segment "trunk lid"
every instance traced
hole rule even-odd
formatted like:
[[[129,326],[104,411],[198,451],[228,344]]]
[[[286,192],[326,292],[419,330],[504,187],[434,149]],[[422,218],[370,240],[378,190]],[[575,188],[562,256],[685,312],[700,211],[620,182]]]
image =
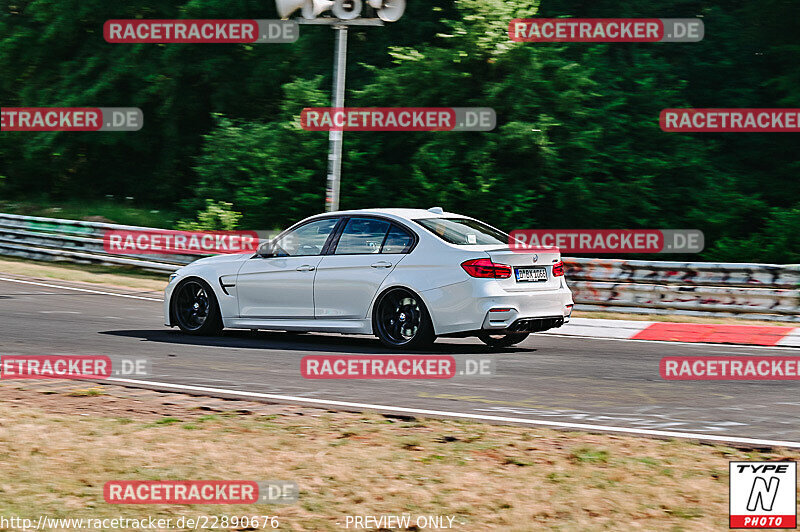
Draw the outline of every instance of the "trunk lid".
[[[560,287],[560,277],[553,276],[553,265],[562,259],[559,251],[542,250],[533,252],[516,252],[507,247],[495,247],[491,249],[484,249],[493,262],[512,266],[512,277],[505,279],[496,279],[506,291],[520,291],[553,290]],[[545,276],[545,280],[538,280]]]

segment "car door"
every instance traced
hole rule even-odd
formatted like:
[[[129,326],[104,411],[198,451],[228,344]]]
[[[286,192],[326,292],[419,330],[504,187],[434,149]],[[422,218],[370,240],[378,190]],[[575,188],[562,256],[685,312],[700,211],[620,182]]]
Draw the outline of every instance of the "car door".
[[[353,217],[348,219],[331,254],[324,256],[319,264],[314,284],[315,318],[340,319],[362,319],[366,317],[370,305],[383,282],[396,265],[411,249],[415,240],[413,234],[388,220],[370,217]]]
[[[312,221],[302,225],[281,236],[274,244],[272,256],[257,256],[248,260],[239,271],[237,277],[237,291],[240,317],[255,319],[314,318],[314,295],[313,291],[314,277],[327,242],[340,218],[336,217],[329,217]]]

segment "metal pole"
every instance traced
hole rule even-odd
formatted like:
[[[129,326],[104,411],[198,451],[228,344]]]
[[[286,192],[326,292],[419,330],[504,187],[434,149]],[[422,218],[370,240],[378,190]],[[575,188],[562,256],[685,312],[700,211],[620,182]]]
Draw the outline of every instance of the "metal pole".
[[[343,131],[331,129],[329,135],[330,151],[328,165],[326,202],[326,211],[331,212],[339,210],[339,197],[343,141]],[[334,55],[333,86],[332,107],[337,108],[344,107],[348,29],[346,25],[332,26],[336,32],[336,43]]]

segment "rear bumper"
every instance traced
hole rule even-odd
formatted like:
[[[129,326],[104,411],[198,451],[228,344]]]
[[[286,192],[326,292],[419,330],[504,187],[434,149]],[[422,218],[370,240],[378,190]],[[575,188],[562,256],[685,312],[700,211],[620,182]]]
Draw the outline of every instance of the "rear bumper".
[[[567,318],[563,316],[552,316],[554,317],[536,318],[522,318],[517,320],[509,327],[505,330],[510,333],[514,333],[525,332],[532,333],[544,331],[562,326]]]
[[[561,326],[568,321],[572,311],[573,301],[571,292],[563,281],[558,289],[517,292],[505,290],[492,280],[476,279],[438,289],[425,291],[421,294],[430,312],[437,335],[445,335],[463,332],[484,330],[499,331],[509,330],[513,326],[534,332]]]
[[[492,312],[488,313],[482,325],[481,329],[489,331],[503,331],[511,333],[516,332],[539,332],[555,328],[560,327],[569,321],[569,315],[557,314],[549,316],[525,317],[521,317],[518,312],[512,311],[501,319]]]

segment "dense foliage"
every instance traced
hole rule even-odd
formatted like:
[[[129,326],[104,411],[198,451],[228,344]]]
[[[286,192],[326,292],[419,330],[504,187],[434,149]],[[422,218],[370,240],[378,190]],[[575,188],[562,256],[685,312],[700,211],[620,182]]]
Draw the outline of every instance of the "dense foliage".
[[[659,110],[670,107],[800,107],[800,4],[792,0],[730,0],[723,5],[703,0],[622,1],[570,0],[412,0],[400,23],[351,31],[347,104],[353,106],[490,106],[498,112],[498,129],[489,133],[345,133],[342,208],[437,205],[476,216],[508,229],[544,227],[697,228],[706,231],[706,260],[777,262],[800,262],[800,163],[797,134],[663,134],[658,125]],[[263,229],[282,226],[323,209],[328,134],[301,131],[297,118],[303,106],[328,105],[334,32],[324,27],[303,27],[299,42],[291,45],[111,45],[102,40],[102,25],[108,18],[277,18],[272,3],[264,0],[133,0],[123,3],[100,0],[10,0],[0,11],[0,101],[3,106],[137,106],[145,111],[145,128],[137,133],[0,133],[0,195],[22,197],[46,193],[51,198],[98,198],[108,194],[131,196],[150,206],[180,204],[190,218],[207,207],[206,199],[232,203],[244,227]],[[505,31],[510,18],[535,16],[601,17],[703,17],[707,36],[702,43],[608,44],[539,44],[510,42]]]

